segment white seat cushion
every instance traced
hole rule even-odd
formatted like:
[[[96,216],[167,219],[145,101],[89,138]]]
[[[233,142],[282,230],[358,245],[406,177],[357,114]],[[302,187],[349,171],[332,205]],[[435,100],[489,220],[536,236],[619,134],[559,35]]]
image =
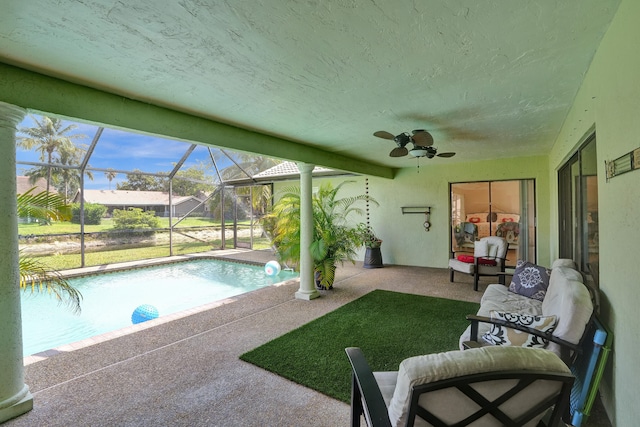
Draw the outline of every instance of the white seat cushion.
[[[406,426],[410,403],[412,387],[418,385],[471,374],[487,372],[525,369],[530,370],[569,373],[567,366],[555,355],[547,350],[518,347],[493,346],[461,351],[456,351],[412,357],[401,362],[397,377],[396,388],[388,408],[392,426]],[[428,404],[430,410],[436,410],[445,422],[454,423],[477,409],[476,405],[466,408],[467,398],[460,399],[460,394],[453,391],[442,390],[438,399],[435,395],[431,396],[432,403]],[[533,404],[546,394],[539,389],[533,394],[523,393],[520,402],[514,402],[508,411],[517,413],[529,404]],[[499,382],[494,381],[485,392],[491,393],[500,388]],[[486,424],[479,420],[479,425],[496,425],[496,419]],[[425,425],[418,420],[415,425]],[[528,425],[536,425],[537,420],[534,421]],[[509,381],[511,387],[514,382]]]
[[[565,259],[559,258],[554,261],[551,268],[552,269],[559,267],[568,267],[572,269],[577,269],[577,267],[574,261],[570,259]]]
[[[480,316],[489,317],[492,310],[499,311],[516,312],[525,314],[538,315],[542,314],[542,302],[537,300],[522,296],[509,291],[507,287],[497,284],[491,284],[486,289],[481,300],[481,304],[480,308],[476,314]],[[469,325],[459,338],[459,348],[463,350],[463,343],[471,340],[471,326]],[[478,323],[478,339],[490,330],[491,326],[487,323]]]
[[[385,371],[381,372],[373,372],[374,376],[382,395],[386,405],[388,407],[393,396],[396,386],[397,381],[398,371]]]
[[[593,305],[589,291],[581,281],[581,275],[578,271],[565,267],[557,267],[552,270],[549,287],[542,305],[542,314],[546,316],[555,315],[558,319],[558,324],[553,334],[557,337],[577,345],[583,334],[593,312]],[[548,349],[558,353],[559,346],[550,342]]]
[[[449,267],[455,270],[456,271],[468,274],[473,274],[474,270],[474,265],[473,263],[469,263],[457,260],[458,259],[449,259]]]

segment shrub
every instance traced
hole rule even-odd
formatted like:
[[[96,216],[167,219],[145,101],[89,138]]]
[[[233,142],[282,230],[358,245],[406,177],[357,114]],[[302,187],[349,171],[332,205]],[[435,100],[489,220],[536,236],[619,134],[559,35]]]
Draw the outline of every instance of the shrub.
[[[84,225],[99,225],[107,210],[107,208],[101,204],[89,203],[84,203]],[[72,217],[71,222],[76,224],[80,224],[80,203],[75,203],[71,205]]]
[[[151,211],[145,212],[139,208],[130,208],[127,210],[122,210],[114,209],[113,214],[114,228],[121,230],[153,228],[151,229],[158,228],[160,224],[159,219],[155,216],[155,212]]]

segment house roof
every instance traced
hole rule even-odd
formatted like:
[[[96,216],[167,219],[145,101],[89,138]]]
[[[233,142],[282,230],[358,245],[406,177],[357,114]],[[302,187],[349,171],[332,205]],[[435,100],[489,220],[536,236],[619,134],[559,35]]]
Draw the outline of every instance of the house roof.
[[[225,184],[232,185],[242,185],[258,183],[264,183],[294,179],[298,178],[300,174],[296,162],[285,161],[257,174],[250,178],[245,178],[234,180],[226,181]],[[334,176],[348,174],[344,172],[319,166],[315,166],[312,172],[313,177],[322,176]]]
[[[101,204],[107,206],[169,206],[169,192],[147,191],[111,190],[98,190],[84,189],[84,196],[85,202]],[[174,195],[172,199],[173,205],[178,205],[192,199],[201,202],[203,201],[194,196],[179,196]],[[77,194],[75,200],[80,200]]]
[[[30,183],[30,177],[26,176],[16,176],[17,188],[17,194],[23,194],[32,188],[37,187],[32,194],[36,194],[41,192],[46,191],[47,186],[47,182],[44,178],[40,178],[36,180],[35,184]],[[48,190],[53,193],[58,192],[52,187]]]
[[[257,179],[270,177],[275,178],[297,176],[299,175],[299,170],[295,162],[286,161],[279,164],[257,174],[252,178],[257,178]],[[340,174],[340,172],[335,171],[335,170],[319,166],[315,166],[313,170],[312,174]]]

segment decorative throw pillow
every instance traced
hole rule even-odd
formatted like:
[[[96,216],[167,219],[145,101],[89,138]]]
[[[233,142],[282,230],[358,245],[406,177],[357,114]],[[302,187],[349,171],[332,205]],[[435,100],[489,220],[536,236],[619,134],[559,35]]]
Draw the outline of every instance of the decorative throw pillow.
[[[521,215],[515,214],[504,213],[501,213],[497,214],[497,221],[498,223],[511,222],[519,222],[520,216]]]
[[[459,261],[467,263],[473,263],[476,261],[475,260],[474,256],[470,255],[458,255],[457,258]],[[488,259],[480,257],[477,262],[481,265],[496,266],[497,262],[496,261],[492,259]]]
[[[509,291],[537,300],[543,301],[549,284],[550,271],[545,268],[522,260],[518,260],[516,266],[509,288]]]
[[[476,223],[485,222],[488,214],[486,213],[470,213],[472,214],[467,214],[466,217],[465,221],[467,222]]]
[[[457,258],[459,261],[467,263],[474,263],[474,256],[470,255],[458,255]]]
[[[493,245],[489,244],[488,247],[488,256],[491,258],[496,258],[497,256],[498,249],[498,245]]]
[[[529,333],[500,325],[491,325],[490,331],[481,336],[485,341],[493,345],[501,345],[518,346],[536,348],[545,348],[549,341]],[[490,313],[491,319],[497,319],[539,330],[543,332],[550,333],[554,330],[557,324],[557,320],[556,316],[541,316],[518,313],[501,312],[493,310]]]
[[[481,241],[476,241],[474,244],[474,256],[479,257],[488,257],[489,255],[489,245],[487,240],[479,240]]]

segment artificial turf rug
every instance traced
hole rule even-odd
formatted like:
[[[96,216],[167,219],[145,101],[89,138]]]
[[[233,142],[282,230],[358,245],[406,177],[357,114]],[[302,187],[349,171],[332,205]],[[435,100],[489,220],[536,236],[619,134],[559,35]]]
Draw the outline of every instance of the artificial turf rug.
[[[240,356],[244,360],[298,383],[345,402],[349,402],[351,385],[351,368],[344,349],[348,347],[360,347],[373,371],[397,371],[400,362],[407,357],[458,349],[458,338],[468,325],[465,315],[477,313],[480,304],[380,290],[375,290],[319,318]]]

